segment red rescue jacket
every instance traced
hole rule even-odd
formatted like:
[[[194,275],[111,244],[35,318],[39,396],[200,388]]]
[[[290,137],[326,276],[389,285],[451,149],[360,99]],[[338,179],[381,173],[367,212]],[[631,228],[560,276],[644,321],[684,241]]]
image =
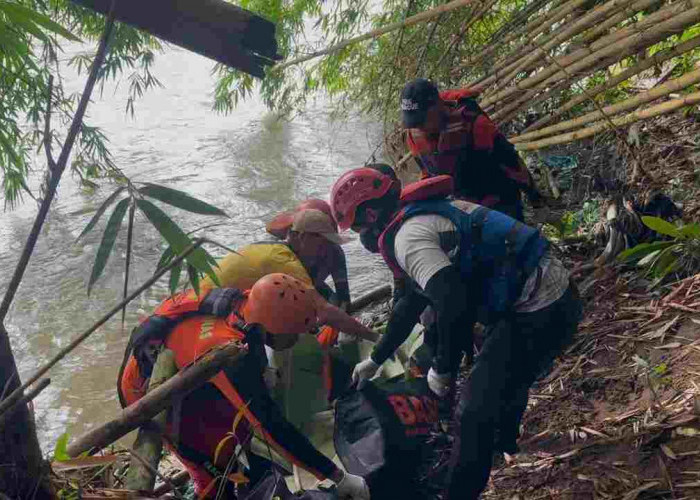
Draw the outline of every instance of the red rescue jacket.
[[[442,130],[439,134],[429,135],[418,129],[407,129],[407,145],[412,155],[416,157],[421,168],[421,178],[450,174],[455,180],[455,196],[489,207],[495,207],[500,204],[513,205],[519,203],[521,190],[525,191],[531,201],[539,200],[540,196],[526,167],[513,147],[479,106],[476,100],[478,92],[472,89],[459,89],[440,92],[440,98],[447,108]]]
[[[246,446],[253,428],[257,430],[271,446],[287,459],[312,473],[319,479],[324,479],[336,469],[333,463],[316,449],[284,416],[270,396],[262,376],[262,371],[267,362],[264,351],[253,348],[237,312],[246,299],[246,294],[233,289],[215,289],[199,298],[191,291],[179,294],[164,301],[132,334],[129,346],[139,345],[139,349],[130,354],[118,382],[118,390],[124,405],[133,404],[144,395],[147,382],[145,371],[150,375],[148,356],[141,352],[144,346],[163,344],[174,353],[179,370],[193,363],[212,348],[234,341],[249,343],[249,354],[239,363],[220,372],[206,385],[190,394],[183,400],[177,422],[169,422],[168,433],[173,435],[174,451],[187,467],[199,492],[205,490],[226,466],[237,445]],[[145,331],[149,334],[142,336],[137,343],[133,342],[136,333]],[[240,412],[243,418],[234,431],[233,424]],[[262,339],[257,339],[256,345],[262,346]]]

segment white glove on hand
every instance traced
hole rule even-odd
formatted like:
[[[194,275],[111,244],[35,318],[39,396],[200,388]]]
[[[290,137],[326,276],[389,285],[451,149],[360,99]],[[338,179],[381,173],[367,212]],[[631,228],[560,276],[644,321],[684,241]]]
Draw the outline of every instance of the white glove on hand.
[[[354,369],[352,375],[352,382],[357,384],[357,389],[359,390],[365,385],[366,381],[375,376],[381,365],[376,364],[371,358],[369,358],[357,364]]]
[[[345,472],[342,480],[337,485],[337,491],[339,499],[362,500],[370,500],[370,494],[369,489],[364,479],[360,476],[350,474]]]
[[[439,374],[432,368],[430,368],[427,378],[428,383],[429,387],[438,397],[442,397],[446,396],[449,390],[450,383],[451,379],[451,374]]]

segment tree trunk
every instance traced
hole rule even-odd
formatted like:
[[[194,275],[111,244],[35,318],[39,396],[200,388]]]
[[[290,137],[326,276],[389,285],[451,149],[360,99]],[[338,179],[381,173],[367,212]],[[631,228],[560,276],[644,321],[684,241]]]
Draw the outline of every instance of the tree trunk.
[[[2,457],[2,467],[0,467],[0,491],[10,498],[25,498],[46,499],[53,498],[50,484],[48,480],[48,467],[43,458],[37,437],[33,415],[25,404],[21,406],[8,415],[0,430],[0,457]],[[20,382],[7,331],[0,323],[0,386],[4,393],[8,393],[19,387]]]

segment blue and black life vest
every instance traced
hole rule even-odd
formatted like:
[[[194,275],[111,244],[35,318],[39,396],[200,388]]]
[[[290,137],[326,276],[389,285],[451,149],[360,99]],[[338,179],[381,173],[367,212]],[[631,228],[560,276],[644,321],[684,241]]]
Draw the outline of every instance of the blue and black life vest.
[[[526,279],[536,269],[540,259],[548,249],[550,243],[541,236],[538,230],[525,225],[502,213],[468,202],[454,202],[445,199],[439,200],[413,201],[402,208],[380,236],[379,243],[381,254],[396,277],[406,276],[395,258],[395,237],[402,225],[410,218],[420,215],[433,214],[445,217],[453,223],[460,234],[459,248],[452,260],[472,290],[478,290],[478,310],[488,318],[509,311],[519,296]],[[469,213],[452,203],[466,204],[474,209]]]

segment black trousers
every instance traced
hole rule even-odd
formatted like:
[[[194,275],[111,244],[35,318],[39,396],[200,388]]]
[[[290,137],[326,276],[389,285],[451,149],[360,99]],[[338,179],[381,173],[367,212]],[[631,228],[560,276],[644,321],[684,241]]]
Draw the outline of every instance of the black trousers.
[[[515,314],[493,326],[463,388],[457,408],[458,433],[452,451],[448,484],[448,499],[453,500],[466,500],[477,499],[487,484],[491,469],[495,434],[499,432],[499,440],[516,439],[521,418],[527,405],[529,388],[543,371],[549,369],[553,361],[571,341],[581,317],[582,305],[573,283],[561,298],[546,308],[530,313]]]

